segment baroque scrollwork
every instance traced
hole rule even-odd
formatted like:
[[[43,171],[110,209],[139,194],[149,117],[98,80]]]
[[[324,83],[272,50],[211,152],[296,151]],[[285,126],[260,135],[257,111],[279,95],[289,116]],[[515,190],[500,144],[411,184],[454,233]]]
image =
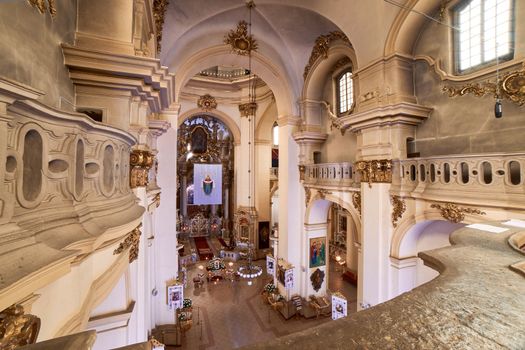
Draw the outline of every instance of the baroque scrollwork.
[[[208,94],[206,94],[202,96],[201,95],[197,102],[197,106],[205,111],[209,112],[210,111],[217,108],[217,103],[216,99],[212,96]]]
[[[386,159],[380,159],[382,160],[358,161],[356,164],[356,168],[359,172],[361,176],[361,181],[368,182],[371,188],[371,183],[392,183],[392,160]]]
[[[0,312],[0,349],[7,350],[13,350],[22,346],[35,343],[40,329],[40,319],[36,316],[24,313],[24,308],[20,305],[16,304]]]
[[[318,189],[317,191],[319,195],[319,196],[321,199],[325,199],[327,194],[333,194],[331,193],[333,192],[322,189]]]
[[[127,235],[123,242],[120,243],[118,247],[114,250],[113,254],[116,255],[121,253],[125,250],[129,248],[129,263],[131,263],[138,258],[139,250],[139,245],[141,233],[140,228],[143,225],[139,225]]]
[[[155,161],[155,157],[150,151],[146,150],[132,150],[130,157],[130,184],[131,188],[146,186],[148,185],[148,177],[149,171],[152,167]]]
[[[485,215],[486,213],[481,211],[478,209],[460,207],[453,203],[445,203],[444,205],[436,204],[432,204],[431,207],[439,210],[442,217],[452,222],[457,223],[462,222],[465,218],[465,214],[472,214]]]
[[[391,196],[391,202],[393,207],[392,210],[392,224],[394,228],[397,227],[397,223],[400,218],[401,220],[401,218],[406,210],[406,205],[405,201],[398,196]]]
[[[53,18],[56,16],[57,10],[56,12],[55,0],[47,0],[47,6],[46,4],[46,0],[27,0],[30,5],[38,9],[40,13],[44,14],[47,9]]]
[[[155,22],[156,34],[157,49],[157,53],[160,53],[161,49],[162,32],[164,23],[165,13],[167,9],[169,2],[168,0],[154,0],[153,5],[153,14]]]
[[[229,31],[229,33],[225,36],[224,43],[230,45],[233,52],[239,55],[248,55],[252,51],[257,51],[258,45],[256,41],[253,36],[248,33],[248,23],[244,20],[239,22],[236,28]]]
[[[250,103],[247,103],[239,105],[239,110],[241,114],[241,117],[244,117],[255,116],[255,115],[257,108],[257,103],[253,102],[248,102]]]
[[[361,205],[361,193],[359,192],[354,192],[352,195],[352,203],[355,209],[358,211],[359,215],[361,215],[361,210],[362,212]]]
[[[443,86],[443,91],[449,95],[449,97],[463,96],[467,94],[473,94],[478,97],[482,97],[486,95],[492,95],[496,98],[504,98],[523,107],[525,103],[525,61],[521,70],[516,71],[505,74],[502,79],[497,82],[470,83],[461,87],[447,86]]]
[[[311,189],[309,187],[305,187],[305,207],[308,207],[309,201],[310,203],[311,195]]]
[[[325,35],[320,35],[316,40],[313,48],[308,62],[304,69],[303,78],[306,79],[313,65],[319,58],[326,59],[328,56],[328,50],[332,43],[338,40],[341,40],[350,46],[352,46],[347,36],[343,32],[339,31],[333,31]]]

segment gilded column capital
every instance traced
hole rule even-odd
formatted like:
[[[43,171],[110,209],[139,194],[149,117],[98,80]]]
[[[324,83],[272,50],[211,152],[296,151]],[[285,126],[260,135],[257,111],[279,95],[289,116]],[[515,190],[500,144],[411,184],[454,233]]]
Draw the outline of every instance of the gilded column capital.
[[[240,104],[239,106],[239,110],[241,114],[241,117],[244,117],[255,116],[255,115],[257,108],[258,107],[256,102],[247,102],[249,103]]]
[[[392,160],[386,159],[382,159],[380,160],[376,160],[360,161],[356,162],[356,170],[360,173],[361,177],[361,181],[368,182],[371,187],[371,183],[392,183]]]
[[[148,185],[149,171],[152,167],[155,162],[155,155],[151,151],[147,150],[142,150],[136,149],[131,151],[130,158],[130,184],[131,188],[146,186]]]

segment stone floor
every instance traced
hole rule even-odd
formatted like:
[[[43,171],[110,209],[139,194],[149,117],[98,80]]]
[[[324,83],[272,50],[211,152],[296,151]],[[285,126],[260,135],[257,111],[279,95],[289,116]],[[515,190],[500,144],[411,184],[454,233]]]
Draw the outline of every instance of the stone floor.
[[[205,262],[197,262],[197,264],[188,267],[187,287],[185,289],[185,296],[192,299],[194,308],[193,325],[191,329],[185,333],[182,339],[182,349],[232,349],[260,342],[264,342],[313,327],[332,320],[328,317],[316,319],[294,318],[287,320],[263,302],[260,293],[264,285],[271,278],[264,273],[249,286],[247,280],[232,281],[205,282],[204,287],[194,288],[192,278],[201,271],[199,265],[205,266]],[[355,311],[356,288],[336,276],[341,272],[332,271],[329,287],[332,291],[339,291],[349,298],[349,311]],[[256,263],[261,265],[265,264],[265,260],[261,260]],[[212,246],[219,242],[210,241]]]

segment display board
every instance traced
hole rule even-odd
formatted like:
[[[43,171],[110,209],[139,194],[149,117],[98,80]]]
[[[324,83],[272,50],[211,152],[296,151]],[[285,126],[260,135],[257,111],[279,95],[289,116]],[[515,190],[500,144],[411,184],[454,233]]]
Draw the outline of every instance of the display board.
[[[168,308],[171,310],[175,310],[183,307],[183,302],[184,298],[183,291],[183,285],[179,284],[175,284],[177,285],[171,285],[167,287],[167,293],[168,301],[167,299]]]
[[[273,256],[269,255],[266,256],[266,261],[267,273],[268,275],[275,276],[275,259]]]
[[[286,289],[293,289],[294,285],[294,270],[293,268],[285,271],[285,282],[284,284]]]
[[[332,319],[334,320],[348,316],[347,315],[347,301],[345,297],[341,294],[339,293],[336,293],[332,294]]]
[[[194,164],[194,186],[193,205],[203,205],[222,204],[222,164]]]

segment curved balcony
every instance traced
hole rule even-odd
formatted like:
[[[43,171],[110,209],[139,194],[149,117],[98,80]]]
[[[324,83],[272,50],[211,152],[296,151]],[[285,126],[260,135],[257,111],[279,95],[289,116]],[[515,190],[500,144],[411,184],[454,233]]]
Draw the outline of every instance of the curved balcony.
[[[525,208],[525,153],[513,153],[509,154],[481,154],[419,158],[394,161],[394,171],[392,190],[413,198],[467,202],[475,204],[486,204],[489,199],[491,206],[501,206],[520,209]]]
[[[129,184],[129,156],[131,147],[136,140],[127,132],[95,122],[83,114],[68,113],[50,108],[35,101],[40,93],[28,87],[0,79],[0,156],[6,167],[0,171],[0,179],[4,186],[0,196],[0,311],[18,300],[21,296],[29,294],[69,271],[71,263],[85,258],[97,249],[115,241],[134,229],[140,222],[144,209],[138,205]]]

